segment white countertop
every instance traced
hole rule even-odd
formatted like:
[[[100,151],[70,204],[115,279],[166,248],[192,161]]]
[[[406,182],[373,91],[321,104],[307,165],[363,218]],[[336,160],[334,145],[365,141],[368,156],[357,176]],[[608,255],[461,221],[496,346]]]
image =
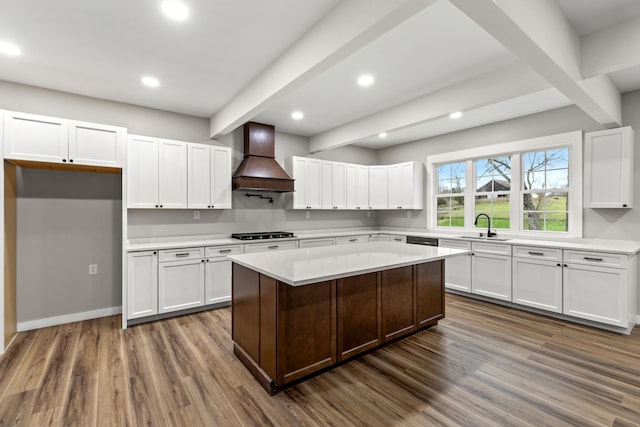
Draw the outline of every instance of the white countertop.
[[[275,251],[232,255],[227,256],[232,261],[293,286],[299,286],[361,274],[443,259],[449,257],[467,253],[468,251],[463,250],[414,245],[404,245],[388,242],[374,242],[367,243]]]

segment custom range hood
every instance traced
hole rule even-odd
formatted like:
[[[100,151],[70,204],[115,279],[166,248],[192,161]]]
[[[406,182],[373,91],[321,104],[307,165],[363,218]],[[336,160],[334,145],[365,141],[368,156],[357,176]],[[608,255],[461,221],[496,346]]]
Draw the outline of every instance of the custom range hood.
[[[252,122],[247,122],[244,126],[244,158],[233,176],[233,190],[256,190],[278,192],[294,192],[294,182],[278,163],[275,159],[274,143],[275,130],[274,126]]]

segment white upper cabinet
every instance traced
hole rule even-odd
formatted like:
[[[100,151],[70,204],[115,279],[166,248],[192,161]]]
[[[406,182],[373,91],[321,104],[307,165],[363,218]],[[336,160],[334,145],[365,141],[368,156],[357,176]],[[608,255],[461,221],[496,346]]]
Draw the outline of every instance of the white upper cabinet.
[[[369,209],[369,167],[364,165],[350,164],[346,164],[345,174],[346,172],[346,209]]]
[[[109,167],[121,167],[122,163],[126,129],[118,127],[69,120],[51,117],[15,112],[4,112],[4,157],[12,159],[53,163],[63,163]]]
[[[388,209],[388,189],[387,185],[388,177],[388,166],[384,165],[369,166],[369,209]]]
[[[187,166],[188,180],[187,184],[188,192],[188,208],[209,208],[226,209],[231,208],[231,148],[201,144],[187,143],[188,159]]]
[[[322,209],[342,209],[346,208],[346,163],[327,161],[322,161],[322,181],[321,191]]]
[[[633,208],[633,145],[634,134],[631,126],[594,132],[586,133],[584,147],[584,206],[588,208]]]
[[[131,135],[128,144],[128,208],[187,208],[187,144],[183,142]]]
[[[423,209],[423,183],[422,164],[415,162],[407,162],[388,166],[388,207],[391,209]]]
[[[123,162],[123,155],[126,136],[126,128],[96,124],[77,121],[69,121],[69,162],[78,164],[107,167],[121,167]]]
[[[292,193],[293,201],[293,209],[321,209],[321,160],[317,159],[293,156],[285,162],[289,173],[294,180],[295,191]]]
[[[161,208],[187,208],[187,146],[185,142],[163,139],[159,139],[159,192],[158,201]]]

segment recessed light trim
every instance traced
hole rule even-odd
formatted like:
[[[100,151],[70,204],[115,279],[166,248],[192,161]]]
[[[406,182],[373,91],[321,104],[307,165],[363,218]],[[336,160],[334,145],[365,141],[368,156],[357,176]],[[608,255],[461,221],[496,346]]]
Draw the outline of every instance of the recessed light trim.
[[[360,86],[365,87],[371,86],[374,82],[375,80],[373,76],[368,74],[365,74],[358,77],[357,81]]]
[[[0,53],[10,56],[17,56],[21,54],[21,49],[16,45],[12,43],[4,41],[0,41]]]
[[[454,112],[453,112],[448,116],[452,119],[458,119],[462,117],[462,112],[458,111]]]
[[[144,85],[148,87],[154,88],[159,86],[160,84],[159,80],[157,78],[150,76],[144,76],[141,80]]]
[[[387,133],[386,132],[382,132],[378,134],[378,137],[381,138],[385,138],[387,137]]]
[[[295,111],[291,113],[291,115],[292,119],[296,120],[300,120],[304,118],[304,113],[300,111]]]
[[[189,15],[189,11],[185,4],[179,1],[175,0],[166,0],[162,2],[161,7],[162,10],[165,15],[170,18],[177,21],[182,21],[186,19]]]

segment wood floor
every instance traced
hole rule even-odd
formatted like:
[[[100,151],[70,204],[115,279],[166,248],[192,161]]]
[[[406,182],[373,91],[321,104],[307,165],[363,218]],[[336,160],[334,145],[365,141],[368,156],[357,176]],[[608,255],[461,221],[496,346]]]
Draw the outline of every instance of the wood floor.
[[[229,307],[132,327],[122,332],[118,316],[21,333],[5,355],[0,357],[0,426],[18,425],[39,426],[263,426],[347,426],[514,425],[553,426],[640,425],[640,327],[629,336],[618,335],[447,294],[447,317],[439,325],[269,397],[232,353]]]

